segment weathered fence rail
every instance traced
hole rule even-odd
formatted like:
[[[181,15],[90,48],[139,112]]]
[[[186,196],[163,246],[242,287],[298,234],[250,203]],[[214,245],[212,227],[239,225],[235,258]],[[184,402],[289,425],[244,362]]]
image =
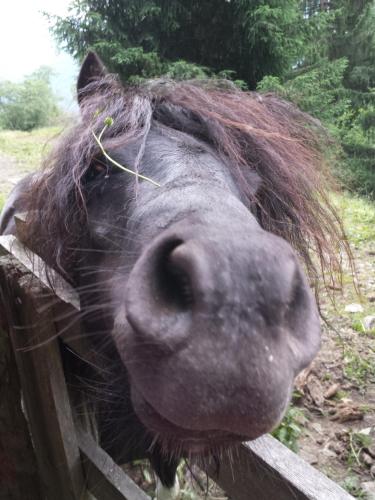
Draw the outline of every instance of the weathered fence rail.
[[[75,321],[79,312],[79,302],[76,292],[58,276],[54,277],[53,292],[42,261],[28,251],[12,236],[0,236],[0,455],[0,500],[85,500],[93,497],[99,500],[145,500],[149,498],[98,445],[93,438],[78,425],[72,410],[63,370],[59,343],[63,342],[80,356],[87,359],[93,356],[90,346],[80,334],[79,321]],[[224,459],[218,472],[209,466],[206,472],[235,500],[308,500],[343,500],[353,498],[341,488],[270,436],[265,436],[252,442],[241,445],[230,464]],[[25,410],[21,406],[21,392]]]

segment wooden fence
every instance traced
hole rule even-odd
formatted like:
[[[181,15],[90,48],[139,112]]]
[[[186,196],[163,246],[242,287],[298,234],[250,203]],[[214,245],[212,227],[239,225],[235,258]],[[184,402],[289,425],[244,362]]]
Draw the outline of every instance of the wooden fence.
[[[86,360],[93,354],[90,346],[80,334],[78,321],[73,320],[79,313],[79,300],[75,291],[59,277],[55,275],[53,292],[46,275],[44,265],[38,257],[25,249],[14,236],[0,236],[0,500],[83,500],[95,498],[99,500],[144,500],[149,498],[76,421],[70,402],[60,354],[60,341]],[[207,472],[227,493],[234,500],[289,500],[293,499],[342,500],[354,498],[269,435],[254,441],[241,445],[231,464],[224,459],[218,472],[209,466]]]

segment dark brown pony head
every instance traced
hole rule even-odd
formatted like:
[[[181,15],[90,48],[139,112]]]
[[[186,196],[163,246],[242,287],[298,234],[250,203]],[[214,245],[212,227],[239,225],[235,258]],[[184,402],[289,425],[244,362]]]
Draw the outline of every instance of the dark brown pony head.
[[[64,273],[79,288],[87,333],[99,337],[116,346],[116,357],[110,361],[129,378],[132,408],[152,437],[169,449],[178,442],[177,449],[195,451],[240,439],[253,438],[275,426],[285,409],[295,375],[312,360],[319,346],[319,322],[316,306],[303,271],[303,266],[315,283],[321,269],[328,284],[339,273],[341,248],[347,248],[340,223],[328,199],[330,177],[324,164],[321,145],[321,125],[289,103],[272,96],[246,92],[219,82],[191,82],[153,81],[143,85],[124,88],[115,77],[106,74],[103,66],[92,53],[83,65],[79,80],[80,121],[63,136],[45,163],[43,173],[36,178],[28,193],[28,244],[38,251],[50,265]],[[155,181],[160,187],[123,171],[114,162]],[[117,396],[124,389],[113,376]]]

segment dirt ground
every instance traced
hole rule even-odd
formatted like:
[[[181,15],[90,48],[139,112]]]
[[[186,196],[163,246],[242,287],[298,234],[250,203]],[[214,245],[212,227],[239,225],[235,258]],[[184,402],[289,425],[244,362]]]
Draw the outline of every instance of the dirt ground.
[[[375,314],[375,242],[373,238],[362,238],[354,233],[353,252],[356,260],[358,287],[362,297],[357,296],[349,282],[348,271],[344,277],[344,287],[333,291],[336,301],[335,307],[325,293],[321,295],[322,310],[331,326],[323,325],[323,339],[320,353],[309,370],[303,373],[297,381],[293,407],[296,411],[290,413],[284,425],[282,440],[290,443],[305,460],[345,487],[351,494],[359,498],[375,498],[375,324],[370,328],[364,328],[364,318]],[[0,201],[31,167],[24,162],[2,153],[0,147]],[[187,499],[202,498],[202,494],[187,488],[183,498]],[[149,472],[142,466],[140,482],[151,479]],[[223,498],[222,493],[214,493],[211,489],[208,498]],[[357,309],[356,313],[345,309]]]
[[[356,262],[358,286],[361,296],[357,296],[348,282],[341,290],[335,291],[336,303],[334,307],[326,294],[322,297],[322,311],[332,326],[324,325],[321,351],[309,370],[302,375],[297,382],[297,396],[295,404],[302,409],[306,419],[303,423],[304,430],[298,440],[299,455],[347,489],[352,495],[361,498],[375,498],[375,324],[366,330],[363,324],[368,316],[375,316],[375,241],[360,242],[352,247]],[[344,309],[362,309],[356,313]]]

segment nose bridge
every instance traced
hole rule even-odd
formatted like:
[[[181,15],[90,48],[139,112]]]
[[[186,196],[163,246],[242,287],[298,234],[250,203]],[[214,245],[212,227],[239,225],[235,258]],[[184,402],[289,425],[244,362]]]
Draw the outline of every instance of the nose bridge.
[[[185,239],[192,239],[198,236],[197,231],[207,235],[224,229],[228,233],[232,233],[232,237],[237,238],[234,229],[244,225],[248,228],[258,226],[256,219],[243,204],[235,193],[218,185],[214,180],[201,179],[187,182],[185,178],[158,189],[156,194],[150,191],[144,196],[139,196],[141,203],[137,202],[132,211],[132,216],[127,222],[127,229],[132,234],[142,234],[144,243],[158,239],[161,231],[174,232],[182,230]],[[135,240],[133,244],[138,252],[142,250]],[[157,224],[150,224],[150,220],[156,220]]]

